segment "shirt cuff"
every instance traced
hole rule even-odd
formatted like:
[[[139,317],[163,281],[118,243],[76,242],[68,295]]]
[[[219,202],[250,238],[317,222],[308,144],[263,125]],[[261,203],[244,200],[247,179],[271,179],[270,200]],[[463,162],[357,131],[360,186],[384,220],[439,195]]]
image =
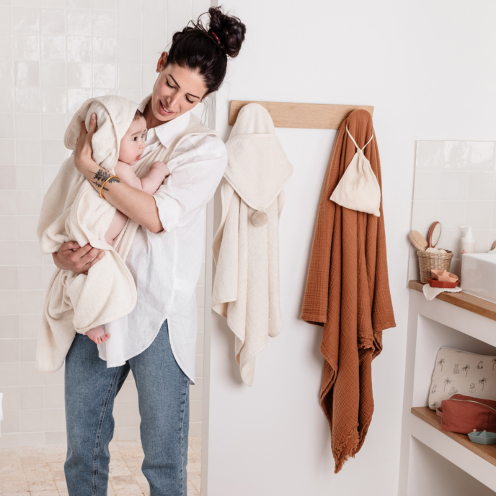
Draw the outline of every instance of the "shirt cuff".
[[[155,234],[162,234],[170,232],[178,226],[180,215],[180,208],[177,200],[165,194],[157,194],[152,195],[155,200],[160,220],[164,230]]]

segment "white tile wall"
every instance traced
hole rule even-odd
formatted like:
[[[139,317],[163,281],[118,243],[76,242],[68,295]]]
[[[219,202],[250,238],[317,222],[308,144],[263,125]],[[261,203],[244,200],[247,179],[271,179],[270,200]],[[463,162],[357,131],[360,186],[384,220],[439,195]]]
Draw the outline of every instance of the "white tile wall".
[[[460,226],[471,224],[476,242],[476,252],[487,252],[496,238],[496,141],[417,141],[416,146],[415,180],[414,189],[412,221],[411,227],[427,237],[429,227],[435,220],[442,224],[442,234],[438,247],[449,249],[455,253],[450,270],[459,276],[460,260],[460,240],[463,234]],[[410,251],[409,270],[409,279],[419,279],[419,272],[416,252],[413,247]]]
[[[210,0],[0,0],[0,392],[4,393],[4,421],[1,425],[0,447],[60,443],[65,443],[63,389],[63,371],[46,376],[36,374],[34,367],[36,339],[45,288],[53,270],[51,257],[41,255],[35,233],[42,199],[66,155],[63,145],[63,136],[67,123],[83,101],[93,96],[116,93],[138,102],[149,93],[156,75],[155,65],[160,53],[170,42],[173,32],[209,8]],[[130,440],[139,438],[139,419],[136,389],[131,376],[116,399],[116,439]],[[201,436],[202,403],[204,275],[197,289],[199,328],[197,354],[197,385],[191,388],[191,435]],[[197,114],[201,115],[203,108],[197,108]]]

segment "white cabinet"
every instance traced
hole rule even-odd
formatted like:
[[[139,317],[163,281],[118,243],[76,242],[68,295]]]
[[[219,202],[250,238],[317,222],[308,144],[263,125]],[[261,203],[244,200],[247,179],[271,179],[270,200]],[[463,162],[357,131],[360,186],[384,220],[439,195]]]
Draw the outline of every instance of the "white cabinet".
[[[467,436],[446,433],[440,430],[440,421],[427,406],[429,388],[437,351],[442,345],[482,354],[496,355],[496,321],[450,303],[436,299],[428,302],[422,293],[411,289],[410,296],[403,410],[399,496],[419,496],[432,495],[441,496],[496,495],[496,445],[483,448],[470,442]],[[480,312],[493,318],[492,308],[488,307],[488,303],[471,296],[465,307],[475,309],[480,301],[481,307]],[[463,296],[454,299],[454,294],[451,298],[457,305]]]

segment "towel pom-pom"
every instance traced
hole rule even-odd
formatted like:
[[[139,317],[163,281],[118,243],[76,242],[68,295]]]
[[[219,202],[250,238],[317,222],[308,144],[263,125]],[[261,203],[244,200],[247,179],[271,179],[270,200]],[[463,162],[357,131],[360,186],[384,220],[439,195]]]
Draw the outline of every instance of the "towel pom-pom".
[[[255,211],[251,217],[251,221],[256,227],[260,227],[264,225],[268,222],[268,217],[266,213],[262,211]]]

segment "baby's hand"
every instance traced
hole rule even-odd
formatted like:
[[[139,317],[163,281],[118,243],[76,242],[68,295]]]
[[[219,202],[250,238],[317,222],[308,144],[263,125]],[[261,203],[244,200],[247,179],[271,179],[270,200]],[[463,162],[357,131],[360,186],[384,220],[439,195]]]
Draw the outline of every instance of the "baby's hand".
[[[156,161],[151,165],[150,169],[157,169],[161,171],[164,175],[164,177],[166,177],[170,175],[170,171],[168,167],[164,162],[160,161]]]

